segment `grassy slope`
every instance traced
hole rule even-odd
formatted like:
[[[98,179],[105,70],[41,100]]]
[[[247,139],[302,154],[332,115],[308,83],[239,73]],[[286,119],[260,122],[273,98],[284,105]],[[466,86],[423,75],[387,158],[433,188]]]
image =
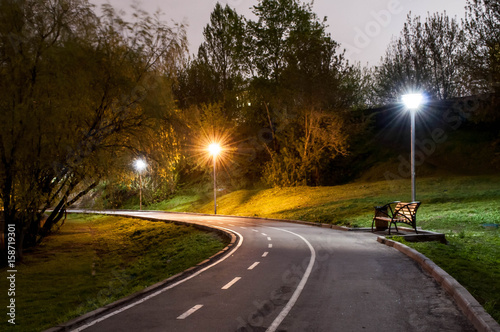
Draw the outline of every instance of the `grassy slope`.
[[[304,220],[362,227],[370,226],[373,213],[373,206],[396,200],[408,201],[410,197],[410,180],[392,180],[394,181],[359,182],[333,187],[311,187],[277,188],[262,190],[240,190],[218,198],[218,213],[222,214]],[[423,202],[418,214],[418,224],[424,228],[438,230],[455,230],[488,222],[500,222],[500,215],[498,203],[500,199],[500,177],[486,177],[426,178],[417,180],[417,198]],[[193,211],[205,213],[213,213],[213,202],[202,203],[193,201],[189,204],[177,207],[175,211]]]
[[[16,284],[17,319],[15,327],[9,326],[4,319],[0,326],[2,331],[40,331],[102,306],[165,279],[194,265],[217,252],[227,244],[214,233],[208,233],[189,227],[159,222],[151,222],[128,218],[73,215],[66,222],[61,231],[51,236],[31,253],[27,253],[23,263],[18,265]],[[0,289],[7,289],[6,278],[1,278]],[[1,305],[5,308],[7,299],[2,296]]]
[[[417,197],[423,203],[418,213],[418,225],[425,229],[445,232],[450,243],[447,247],[438,243],[408,244],[426,255],[451,274],[472,293],[496,320],[500,321],[500,250],[500,229],[487,229],[480,225],[490,223],[500,224],[500,176],[476,176],[472,177],[446,177],[418,178]],[[410,180],[394,180],[374,182],[357,182],[345,185],[332,187],[306,187],[259,190],[241,190],[218,198],[218,213],[222,214],[304,220],[362,227],[370,227],[373,214],[373,206],[396,200],[406,201],[410,199]],[[177,205],[177,211],[193,211],[213,214],[213,202],[202,202],[193,197],[189,204]]]

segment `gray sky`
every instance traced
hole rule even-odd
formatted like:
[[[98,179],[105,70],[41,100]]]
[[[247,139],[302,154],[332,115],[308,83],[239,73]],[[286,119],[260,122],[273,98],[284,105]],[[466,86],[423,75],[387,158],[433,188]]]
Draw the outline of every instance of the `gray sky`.
[[[427,16],[427,12],[433,13],[446,11],[449,16],[464,18],[466,0],[332,0],[314,0],[313,11],[321,18],[327,15],[329,30],[333,39],[341,43],[342,47],[347,49],[349,61],[359,62],[363,65],[376,65],[384,54],[392,36],[398,36],[406,19],[407,14],[411,11],[413,15]],[[143,0],[139,2],[142,8],[152,13],[158,9],[161,9],[166,20],[172,19],[177,22],[184,22],[188,24],[187,30],[190,47],[190,53],[196,53],[199,46],[203,40],[202,32],[208,21],[217,0]],[[228,4],[240,14],[248,18],[254,18],[250,8],[257,4],[258,0],[218,0],[222,4]],[[117,8],[130,12],[130,5],[134,0],[88,0],[97,5],[108,2]]]

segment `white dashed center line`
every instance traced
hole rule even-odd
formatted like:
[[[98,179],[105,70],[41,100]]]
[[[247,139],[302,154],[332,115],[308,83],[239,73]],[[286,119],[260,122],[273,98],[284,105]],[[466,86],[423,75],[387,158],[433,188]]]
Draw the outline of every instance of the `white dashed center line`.
[[[267,240],[270,241],[271,241],[271,237],[267,237]]]
[[[177,317],[178,320],[182,320],[186,318],[198,310],[204,305],[199,304],[197,305],[196,305],[181,315]]]
[[[272,248],[273,245],[272,244],[268,244],[268,248]]]
[[[248,266],[248,270],[252,270],[261,262],[257,262],[253,263],[249,268]]]
[[[270,252],[264,252],[262,255],[262,257],[266,257],[269,253]]]
[[[232,286],[238,281],[242,278],[241,277],[237,277],[235,278],[227,284],[220,289],[226,290],[227,289],[228,289]]]

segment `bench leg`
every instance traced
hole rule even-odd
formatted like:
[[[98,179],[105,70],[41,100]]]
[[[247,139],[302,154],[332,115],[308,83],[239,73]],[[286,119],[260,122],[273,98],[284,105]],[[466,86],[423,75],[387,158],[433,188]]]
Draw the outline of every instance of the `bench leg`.
[[[396,233],[399,233],[398,226],[395,222],[391,222],[391,224],[394,224],[394,228],[396,229]],[[389,236],[391,233],[391,228],[389,223]]]

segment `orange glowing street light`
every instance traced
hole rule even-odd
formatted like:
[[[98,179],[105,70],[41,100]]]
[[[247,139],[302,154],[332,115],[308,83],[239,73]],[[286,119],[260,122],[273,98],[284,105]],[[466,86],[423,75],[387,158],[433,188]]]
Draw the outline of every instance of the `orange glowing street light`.
[[[211,143],[208,147],[209,154],[210,153],[213,157],[213,166],[214,186],[214,214],[217,214],[216,191],[217,189],[216,182],[216,160],[219,154],[221,153],[222,149],[219,143]]]

